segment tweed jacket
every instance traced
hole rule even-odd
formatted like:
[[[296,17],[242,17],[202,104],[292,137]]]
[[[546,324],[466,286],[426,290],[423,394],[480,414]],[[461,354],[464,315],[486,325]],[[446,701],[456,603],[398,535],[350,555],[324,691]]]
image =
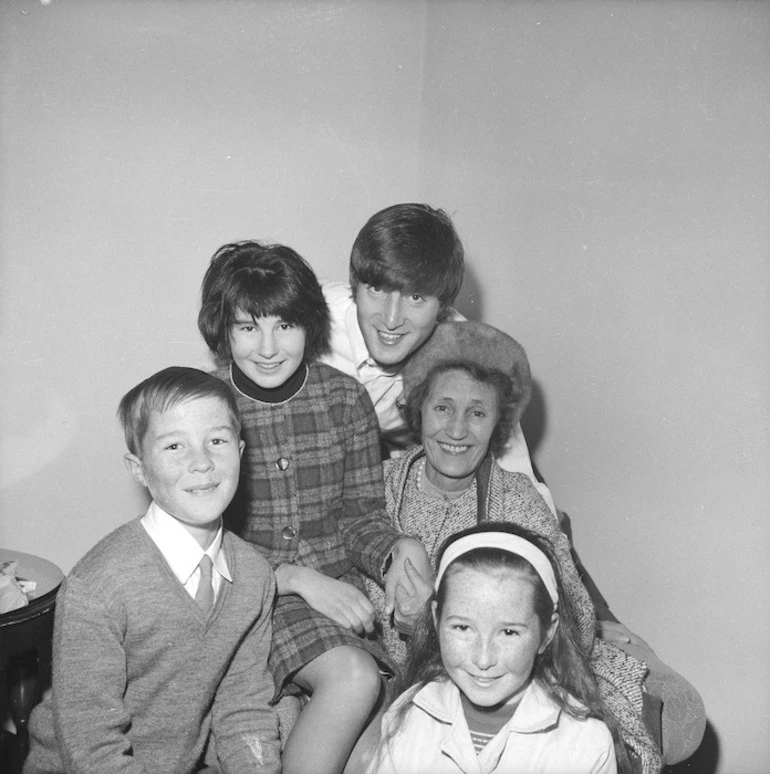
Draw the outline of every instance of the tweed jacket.
[[[400,532],[418,538],[426,548],[435,568],[437,553],[446,538],[478,523],[477,481],[460,498],[446,503],[426,497],[417,489],[418,469],[424,458],[423,447],[417,447],[402,457],[384,462],[386,508],[393,527]],[[563,584],[574,609],[581,611],[579,622],[582,645],[588,650],[593,645],[595,622],[592,604],[572,562],[569,543],[545,502],[525,474],[505,471],[495,464],[491,468],[486,496],[487,520],[511,522],[544,536],[551,541],[559,561]],[[406,653],[404,641],[384,614],[384,591],[375,584],[367,582],[367,590],[377,609],[389,653],[398,663],[403,663]]]
[[[580,578],[571,555],[569,542],[545,503],[525,476],[502,470],[494,461],[481,485],[486,489],[485,501],[486,520],[511,522],[544,536],[553,544],[564,588],[576,616],[582,645],[590,658],[590,664],[608,707],[618,720],[627,743],[640,759],[644,774],[655,774],[662,766],[660,755],[642,720],[643,684],[647,669],[645,664],[595,636],[595,614],[589,595]],[[418,492],[416,484],[416,466],[424,456],[423,447],[417,447],[399,459],[385,461],[386,503],[388,514],[394,527],[423,540],[432,560],[445,537],[478,522],[478,480],[473,483],[471,490],[450,505],[445,516],[429,518],[430,503]],[[386,645],[394,660],[403,661],[405,654],[404,642],[382,613],[382,591],[378,595],[370,583],[370,595],[378,609],[378,620],[382,623]]]

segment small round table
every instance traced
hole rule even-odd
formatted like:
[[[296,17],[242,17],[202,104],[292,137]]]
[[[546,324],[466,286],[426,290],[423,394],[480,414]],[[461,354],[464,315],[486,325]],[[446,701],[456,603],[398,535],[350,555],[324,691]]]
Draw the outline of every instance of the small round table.
[[[28,749],[28,719],[34,705],[39,701],[43,691],[50,686],[51,674],[53,627],[56,593],[64,578],[62,571],[55,564],[34,555],[0,548],[0,562],[17,561],[16,577],[36,582],[36,590],[28,595],[29,602],[27,606],[0,615],[0,768],[5,771],[4,761],[12,772],[19,767]],[[10,761],[6,742],[8,735],[4,734],[1,725],[10,713],[17,730],[16,752]]]

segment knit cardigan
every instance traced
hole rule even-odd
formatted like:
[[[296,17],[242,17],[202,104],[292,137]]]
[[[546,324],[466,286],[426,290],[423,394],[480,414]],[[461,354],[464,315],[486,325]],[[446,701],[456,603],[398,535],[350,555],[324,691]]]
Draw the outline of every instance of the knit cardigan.
[[[568,540],[545,503],[524,474],[505,471],[493,461],[487,475],[481,477],[482,497],[485,504],[486,520],[511,522],[546,537],[554,547],[564,589],[575,612],[582,646],[590,656],[590,664],[606,705],[618,722],[626,742],[638,757],[643,774],[656,774],[662,767],[661,757],[642,720],[642,686],[647,670],[646,665],[607,642],[595,637],[596,620],[593,605],[574,565]],[[437,522],[429,516],[431,501],[418,493],[416,483],[416,463],[425,456],[423,447],[416,447],[403,456],[385,463],[386,507],[395,529],[422,539],[435,563],[437,549],[446,538],[460,530],[478,523],[478,480],[473,482],[471,490],[448,506],[449,517]],[[382,613],[384,596],[369,583],[369,590],[385,633],[385,640],[393,657],[403,662],[405,651],[403,640]]]
[[[156,774],[190,774],[202,764],[207,742],[213,747],[221,774],[278,774],[280,750],[276,716],[269,704],[274,688],[267,664],[271,635],[271,610],[276,581],[266,560],[250,545],[225,530],[222,545],[233,582],[223,581],[213,608],[205,615],[172,571],[137,518],[108,535],[76,565],[58,593],[55,622],[52,696],[34,710],[31,721],[31,748],[23,774],[62,772],[85,774]]]

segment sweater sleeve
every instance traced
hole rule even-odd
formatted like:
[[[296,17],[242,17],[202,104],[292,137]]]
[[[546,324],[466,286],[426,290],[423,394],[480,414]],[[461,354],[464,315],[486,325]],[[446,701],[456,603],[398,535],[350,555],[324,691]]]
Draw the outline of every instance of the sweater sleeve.
[[[339,527],[351,561],[359,568],[381,583],[384,562],[400,535],[392,526],[385,512],[383,475],[379,449],[379,438],[377,420],[368,395],[363,388],[359,388],[356,400],[350,411],[346,428],[344,474],[343,511]]]
[[[109,606],[93,594],[78,577],[69,576],[58,595],[55,622],[53,686],[52,694],[54,726],[65,770],[74,774],[102,774],[106,771],[123,774],[150,774],[132,755],[131,744],[127,734],[131,720],[123,701],[127,681],[125,652],[122,646],[121,622],[122,610],[119,605]]]
[[[272,605],[276,588],[274,575],[265,561],[266,578],[260,589],[256,588],[253,601],[262,612],[240,644],[215,696],[212,718],[212,731],[222,774],[244,774],[248,772],[263,774],[280,774],[280,745],[277,716],[270,702],[274,692],[274,681],[267,666],[272,634]]]

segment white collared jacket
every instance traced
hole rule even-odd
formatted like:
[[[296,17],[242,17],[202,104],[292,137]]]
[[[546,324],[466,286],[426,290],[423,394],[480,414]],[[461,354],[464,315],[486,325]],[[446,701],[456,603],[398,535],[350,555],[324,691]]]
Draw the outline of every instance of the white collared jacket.
[[[384,744],[366,774],[616,774],[616,764],[612,737],[606,725],[597,719],[579,720],[562,711],[536,682],[530,683],[514,715],[478,755],[474,750],[457,688],[449,679],[428,684],[414,696],[402,727]],[[402,695],[383,719],[383,732],[390,728],[395,708],[405,699]]]

